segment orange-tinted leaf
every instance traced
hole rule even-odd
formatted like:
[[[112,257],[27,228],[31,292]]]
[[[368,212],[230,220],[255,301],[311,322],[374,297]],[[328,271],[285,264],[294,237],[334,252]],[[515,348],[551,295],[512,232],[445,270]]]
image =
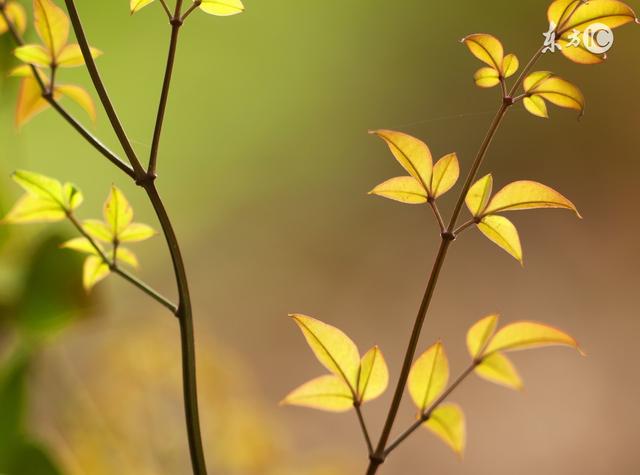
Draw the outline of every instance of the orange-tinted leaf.
[[[24,34],[27,24],[27,16],[24,7],[20,4],[14,1],[12,1],[5,4],[5,12],[10,21],[20,35]],[[0,15],[0,35],[6,33],[8,30],[8,26],[3,16]]]
[[[16,111],[16,125],[20,128],[36,115],[50,106],[48,102],[43,98],[40,87],[35,78],[31,77],[24,77],[21,81],[19,89]]]

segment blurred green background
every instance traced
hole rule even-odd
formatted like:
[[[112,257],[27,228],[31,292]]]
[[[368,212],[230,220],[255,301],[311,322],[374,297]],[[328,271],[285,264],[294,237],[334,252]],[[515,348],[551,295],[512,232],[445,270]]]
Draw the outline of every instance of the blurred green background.
[[[246,1],[246,13],[228,19],[194,13],[183,29],[160,157],[159,183],[184,248],[194,296],[205,444],[211,471],[228,474],[308,474],[361,473],[366,457],[355,419],[276,405],[291,388],[323,372],[286,314],[301,311],[343,328],[363,349],[380,344],[395,379],[439,238],[426,208],[410,207],[366,195],[369,188],[401,171],[383,145],[367,129],[396,128],[425,139],[436,157],[456,150],[466,172],[498,104],[498,90],[479,90],[471,79],[479,64],[458,41],[468,33],[491,32],[524,62],[542,41],[547,1],[442,2],[409,0]],[[587,97],[587,113],[579,123],[573,113],[553,108],[551,120],[536,119],[517,106],[499,133],[484,170],[494,172],[496,186],[525,177],[557,188],[575,202],[586,219],[578,221],[568,213],[540,211],[515,216],[525,250],[525,269],[474,231],[459,239],[445,267],[420,346],[422,350],[440,336],[447,345],[454,373],[466,365],[464,334],[470,324],[490,312],[501,312],[504,321],[534,319],[552,323],[577,336],[589,357],[553,349],[514,356],[527,385],[521,395],[472,378],[451,398],[466,408],[469,445],[462,463],[429,433],[418,433],[384,465],[384,473],[531,474],[635,474],[640,463],[635,446],[640,432],[640,384],[634,374],[640,325],[637,309],[638,230],[637,216],[639,101],[635,87],[640,81],[638,26],[617,30],[614,48],[604,66],[578,66],[558,55],[545,55],[540,65],[579,85]],[[78,256],[56,249],[69,227],[0,227],[0,355],[4,355],[0,394],[0,469],[9,475],[190,473],[182,417],[177,324],[163,309],[114,277],[87,298],[80,292]],[[98,66],[139,154],[148,154],[170,29],[158,4],[130,18],[127,1],[77,1],[91,43],[105,52]],[[122,188],[135,206],[138,220],[155,223],[145,197],[49,110],[18,132],[13,125],[17,81],[2,74],[0,81],[0,208],[5,209],[20,193],[8,177],[13,169],[24,168],[77,183],[87,196],[80,215],[95,218],[112,182]],[[162,238],[139,246],[143,279],[172,296],[173,276]],[[390,392],[364,409],[377,436],[389,403]],[[94,132],[117,150],[106,116],[100,115]],[[14,64],[7,35],[1,37],[3,72]],[[72,70],[60,79],[90,85],[84,70]],[[413,419],[413,408],[405,404],[396,427],[400,429]],[[442,207],[449,212],[454,196],[446,196]]]

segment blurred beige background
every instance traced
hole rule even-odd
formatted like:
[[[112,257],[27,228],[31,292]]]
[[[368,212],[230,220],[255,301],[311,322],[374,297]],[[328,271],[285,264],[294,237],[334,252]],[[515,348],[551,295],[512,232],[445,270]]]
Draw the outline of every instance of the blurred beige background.
[[[380,127],[403,130],[426,140],[436,158],[456,150],[466,172],[498,104],[497,90],[476,89],[471,76],[480,65],[458,41],[469,32],[493,33],[524,62],[543,39],[547,1],[442,2],[409,0],[246,1],[246,14],[223,20],[195,13],[184,28],[161,153],[159,182],[182,241],[193,288],[207,448],[211,466],[232,473],[300,473],[311,467],[318,472],[362,473],[367,458],[354,415],[338,416],[276,405],[291,388],[323,372],[286,314],[300,311],[341,327],[364,349],[379,343],[395,379],[439,239],[427,208],[406,206],[366,195],[373,185],[402,172],[381,142],[366,133]],[[636,448],[640,427],[637,339],[640,332],[637,304],[639,254],[637,212],[640,57],[639,27],[629,26],[616,32],[616,43],[606,64],[587,68],[547,54],[540,64],[581,86],[587,98],[587,111],[579,123],[572,112],[551,108],[551,121],[532,117],[519,106],[511,111],[491,150],[483,171],[493,171],[497,187],[515,179],[534,179],[555,187],[575,202],[585,219],[581,221],[566,212],[535,211],[513,215],[524,243],[525,268],[475,232],[465,234],[454,246],[443,271],[419,349],[442,337],[456,374],[467,363],[464,334],[470,324],[490,312],[501,312],[504,321],[530,318],[555,324],[576,336],[588,354],[587,359],[565,349],[549,349],[513,355],[526,383],[522,395],[473,378],[451,397],[466,409],[469,446],[462,462],[425,430],[417,433],[390,458],[381,473],[400,475],[425,473],[488,474],[636,474],[640,466]],[[175,321],[152,302],[115,278],[100,286],[98,310],[53,341],[34,371],[33,428],[50,444],[71,473],[84,473],[90,465],[108,473],[188,473],[176,360],[179,356]],[[98,61],[106,83],[139,152],[148,153],[169,31],[157,4],[130,18],[125,0],[105,2],[77,1],[92,43],[107,53]],[[112,181],[122,187],[136,206],[138,219],[154,222],[143,196],[49,111],[18,133],[11,126],[16,83],[1,79],[2,195],[14,198],[19,193],[7,177],[14,168],[26,168],[76,182],[85,191],[84,217],[96,215]],[[172,272],[161,238],[140,247],[143,278],[170,294],[173,290]],[[364,409],[374,435],[378,434],[393,391]],[[12,229],[14,240],[36,242],[44,228]],[[233,439],[240,462],[223,462],[217,454]],[[95,132],[115,147],[105,116],[100,116]],[[400,429],[412,420],[413,409],[407,400],[395,428]],[[221,415],[237,414],[224,423],[239,433],[219,430]],[[83,71],[72,71],[67,78],[88,84]],[[448,214],[454,198],[451,192],[442,204]]]

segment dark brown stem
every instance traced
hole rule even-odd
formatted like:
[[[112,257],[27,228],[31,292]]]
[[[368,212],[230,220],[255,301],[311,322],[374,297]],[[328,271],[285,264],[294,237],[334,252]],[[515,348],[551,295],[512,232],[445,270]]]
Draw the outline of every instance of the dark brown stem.
[[[160,2],[162,6],[163,9],[167,15],[170,20],[171,18],[171,13],[169,8],[166,2],[166,0],[160,0]]]
[[[360,402],[354,402],[354,408],[366,443],[369,455],[373,454],[373,446],[368,429],[367,428],[362,411]]]
[[[70,19],[88,71],[94,86],[115,133],[135,173],[136,181],[144,181],[146,177],[146,173],[138,159],[127,136],[109,97],[91,53],[89,43],[87,39],[75,5],[74,0],[65,0]]]
[[[184,22],[190,14],[198,8],[201,4],[201,0],[195,0],[191,6],[187,9],[181,18],[182,21]]]
[[[170,21],[171,23],[171,35],[168,56],[165,71],[161,95],[158,108],[148,168],[147,174],[155,177],[157,166],[157,159],[162,131],[169,94],[177,48],[180,29],[183,21],[180,16],[182,7],[183,0],[177,0],[174,14]]]
[[[428,203],[433,212],[434,216],[435,216],[439,226],[440,230],[441,233],[446,231],[446,226],[443,219],[436,202],[435,203],[435,199],[429,198]]]

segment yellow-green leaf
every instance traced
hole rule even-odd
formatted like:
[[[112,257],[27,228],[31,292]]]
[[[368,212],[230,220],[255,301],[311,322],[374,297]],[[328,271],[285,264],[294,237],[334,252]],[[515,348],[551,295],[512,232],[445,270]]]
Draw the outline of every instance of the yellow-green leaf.
[[[64,67],[68,68],[81,66],[85,64],[84,58],[78,44],[67,44],[61,51],[55,63],[60,67]],[[96,48],[90,47],[90,51],[91,55],[94,59],[102,55],[102,52]]]
[[[446,443],[454,452],[460,456],[463,454],[466,440],[466,425],[463,411],[458,405],[451,403],[446,403],[441,405],[433,411],[424,426]]]
[[[146,6],[154,2],[156,0],[130,0],[130,8],[131,14],[133,14],[137,12]]]
[[[112,237],[111,232],[108,226],[103,222],[99,220],[89,219],[83,222],[83,227],[86,232],[93,238],[105,242],[112,242]]]
[[[522,254],[522,250],[518,231],[511,221],[502,216],[490,215],[482,218],[477,225],[478,229],[490,240],[510,254],[522,264],[523,263]]]
[[[511,77],[512,75],[516,73],[519,67],[519,60],[515,54],[509,54],[504,57],[502,65],[502,72],[504,77],[507,78]]]
[[[523,104],[526,110],[532,114],[536,116],[544,118],[548,118],[548,112],[546,104],[543,98],[539,96],[535,95],[530,97],[525,97],[523,100]]]
[[[60,52],[67,42],[69,33],[69,21],[64,11],[60,8],[51,0],[34,0],[33,4],[36,30],[39,36],[50,52],[53,58],[57,58]]]
[[[12,174],[12,179],[27,192],[34,196],[54,201],[61,207],[65,206],[64,188],[61,182],[57,180],[38,173],[32,172],[25,170],[18,170]]]
[[[26,63],[32,64],[45,67],[49,66],[53,62],[49,52],[43,46],[34,44],[17,47],[14,51],[15,56],[20,60]]]
[[[548,71],[539,71],[531,74],[525,78],[523,85],[527,97],[540,97],[560,107],[576,110],[581,113],[584,111],[585,99],[581,91],[574,85]],[[539,105],[532,111],[525,105],[530,112],[536,115],[541,115],[540,113],[536,113],[535,109],[540,109]]]
[[[89,256],[85,261],[83,269],[83,286],[87,291],[91,290],[94,286],[109,275],[110,271],[109,266],[100,257],[94,256]]]
[[[244,12],[244,6],[241,0],[201,0],[200,9],[206,13],[218,16],[229,16],[238,14]]]
[[[63,248],[70,249],[79,252],[96,256],[101,257],[96,249],[87,238],[83,237],[79,237],[67,241],[60,246]]]
[[[454,186],[458,179],[460,170],[457,156],[454,152],[443,157],[437,161],[433,168],[431,184],[430,188],[432,197],[437,198],[447,192]]]
[[[520,390],[524,387],[520,376],[509,358],[501,353],[495,352],[483,358],[481,363],[475,369],[475,373],[480,377],[491,382],[505,386],[512,389]]]
[[[415,362],[409,374],[408,385],[409,392],[416,406],[420,409],[421,413],[428,409],[429,405],[438,397],[446,387],[449,377],[449,367],[448,360],[445,353],[443,345],[439,340],[420,356]]]
[[[347,335],[337,328],[310,317],[294,313],[291,317],[300,328],[307,342],[317,358],[327,369],[337,376],[342,377],[354,392],[357,388],[360,365],[360,356],[356,345]]]
[[[156,231],[148,225],[139,223],[130,223],[120,234],[118,239],[122,242],[137,242],[146,240],[156,235]]]
[[[632,8],[620,1],[616,0],[591,0],[587,2],[578,0],[556,0],[550,6],[548,12],[548,18],[550,22],[554,22],[557,26],[557,33],[558,37],[567,38],[574,29],[582,32],[590,25],[596,23],[601,23],[613,29],[638,20]]]
[[[478,69],[474,75],[474,80],[476,85],[483,88],[490,88],[496,86],[500,83],[500,75],[498,71],[491,67],[483,67]]]
[[[388,130],[377,130],[372,133],[383,139],[387,144],[393,155],[404,169],[420,183],[424,190],[428,192],[430,188],[433,166],[432,155],[427,145],[422,141],[405,133]]]
[[[10,70],[9,75],[11,77],[29,77],[33,76],[33,71],[30,65],[26,64],[22,64]]]
[[[132,251],[127,248],[121,246],[117,248],[116,256],[118,262],[123,262],[129,265],[134,268],[139,268],[139,262],[137,256]]]
[[[63,193],[65,208],[69,210],[74,210],[82,204],[84,199],[82,192],[72,183],[65,183],[63,186]]]
[[[362,402],[366,402],[374,399],[380,396],[387,388],[389,376],[387,365],[382,353],[376,345],[362,357],[357,388],[358,401]]]
[[[573,210],[579,218],[580,216],[574,204],[558,192],[547,186],[533,181],[523,180],[510,183],[495,194],[483,212],[484,215],[507,211],[541,208],[559,208]]]
[[[24,77],[21,81],[19,89],[16,110],[16,126],[20,128],[35,116],[50,106],[50,105],[42,96],[41,88],[34,77]]]
[[[120,189],[113,185],[104,206],[103,212],[105,221],[108,225],[111,231],[112,237],[115,239],[119,239],[121,233],[131,224],[133,217],[133,210],[128,201]]]
[[[491,174],[487,174],[474,183],[469,190],[465,198],[465,202],[469,210],[474,217],[481,215],[486,207],[492,192],[493,180]]]
[[[19,34],[21,35],[25,32],[27,24],[27,16],[24,7],[19,3],[11,1],[5,4],[5,13]],[[8,26],[2,15],[0,15],[0,36],[8,31]]]
[[[486,34],[473,34],[464,38],[462,41],[474,56],[497,71],[501,72],[504,56],[504,50],[500,41],[492,35]]]
[[[511,351],[555,345],[567,346],[572,347],[580,351],[577,341],[571,336],[559,329],[540,323],[528,321],[519,321],[505,326],[496,333],[493,337],[485,350],[485,354],[489,354],[500,351]]]
[[[494,313],[483,318],[469,328],[466,338],[467,348],[471,357],[475,359],[481,355],[488,342],[495,332],[499,317]]]
[[[370,193],[404,203],[411,204],[421,204],[427,202],[427,192],[414,176],[404,176],[390,179],[376,186]]]
[[[90,94],[82,87],[74,85],[55,85],[56,91],[77,103],[81,108],[85,110],[91,119],[94,123],[96,119],[96,108],[93,100]]]
[[[290,392],[283,400],[281,404],[301,406],[332,412],[344,412],[353,408],[354,402],[352,393],[350,388],[340,377],[333,375],[326,375],[314,379],[304,384]]]
[[[11,224],[44,223],[61,221],[65,219],[66,215],[63,209],[56,203],[50,200],[46,200],[29,194],[25,194],[20,198],[6,216],[3,218],[2,223]]]

